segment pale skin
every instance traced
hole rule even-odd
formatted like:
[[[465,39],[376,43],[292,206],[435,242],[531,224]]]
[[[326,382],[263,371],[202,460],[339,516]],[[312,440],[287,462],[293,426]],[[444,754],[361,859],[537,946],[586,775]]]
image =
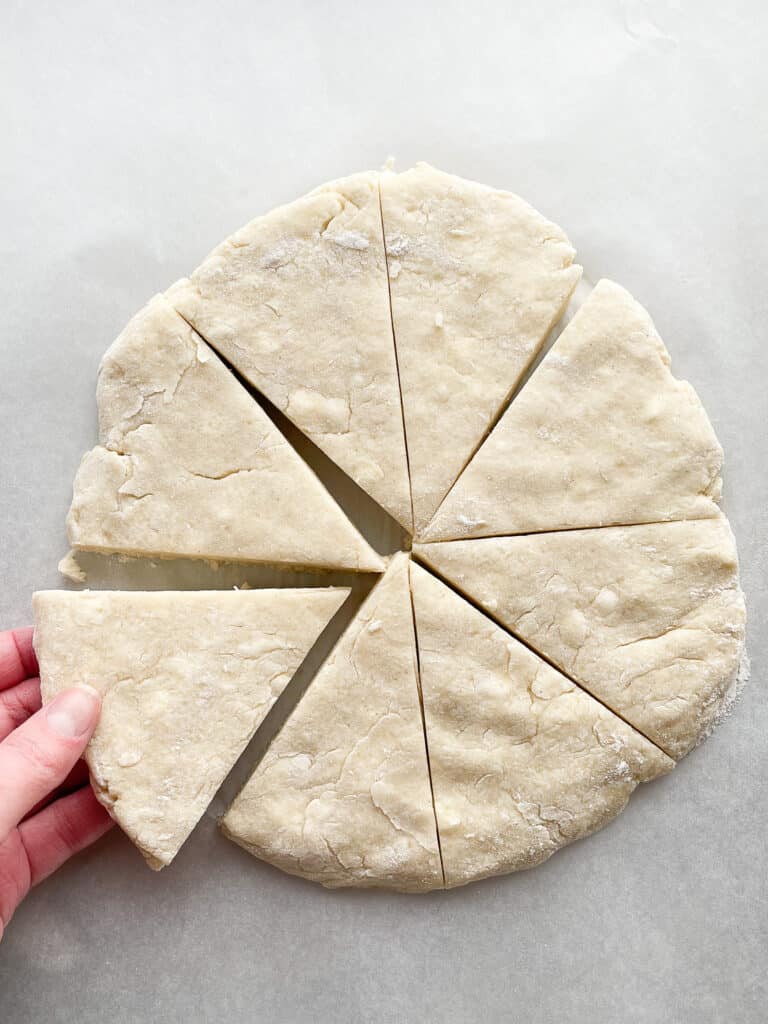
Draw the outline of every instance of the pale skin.
[[[96,800],[88,783],[88,771],[81,757],[100,715],[100,696],[94,689],[81,687],[64,691],[42,709],[37,664],[32,646],[32,628],[0,632],[0,939],[14,912],[27,893],[70,858],[105,834],[114,823]]]

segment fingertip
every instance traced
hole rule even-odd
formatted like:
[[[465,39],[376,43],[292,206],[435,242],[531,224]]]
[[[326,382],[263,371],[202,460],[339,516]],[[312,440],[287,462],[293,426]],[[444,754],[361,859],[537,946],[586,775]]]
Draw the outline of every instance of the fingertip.
[[[14,686],[26,679],[37,675],[37,663],[32,645],[32,630],[30,626],[24,628],[0,632],[0,690]]]
[[[90,786],[86,786],[54,802],[20,825],[19,833],[28,858],[32,885],[36,885],[64,863],[71,856],[95,842],[113,827],[114,821],[96,798]]]
[[[41,708],[41,696],[39,680],[35,678],[25,680],[13,687],[0,691],[0,741],[4,740],[11,732],[22,724]]]
[[[34,630],[32,626],[15,628],[12,633],[19,655],[21,661],[28,676],[35,676],[38,671],[38,664],[33,644],[34,636]]]
[[[102,803],[97,799],[91,784],[87,783],[77,789],[70,795],[79,797],[79,812],[82,816],[82,821],[84,825],[84,832],[88,833],[92,840],[105,833],[115,826],[116,822]]]

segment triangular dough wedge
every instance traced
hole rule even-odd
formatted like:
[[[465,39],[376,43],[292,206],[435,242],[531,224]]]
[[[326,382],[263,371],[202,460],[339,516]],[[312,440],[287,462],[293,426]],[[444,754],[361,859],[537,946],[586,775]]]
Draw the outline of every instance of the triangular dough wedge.
[[[698,396],[689,384],[672,376],[669,356],[647,313],[622,287],[606,280],[600,282],[551,349],[458,481],[423,536],[427,541],[716,516],[721,487],[722,451]]]
[[[574,251],[564,233],[518,197],[419,164],[403,174],[384,174],[381,180],[382,206],[389,270],[393,322],[397,348],[412,485],[416,534],[420,534],[482,439],[561,314],[582,272],[573,262]]]
[[[290,873],[331,886],[384,887],[416,892],[441,887],[442,880],[420,707],[407,556],[399,554],[375,588],[221,822],[224,833],[254,855]]]
[[[409,481],[390,312],[378,190],[376,173],[360,173],[327,185],[246,225],[214,250],[187,280],[180,281],[167,292],[170,300],[199,333],[409,532],[412,527]]]
[[[324,487],[259,406],[212,351],[160,295],[134,317],[102,359],[97,390],[101,443],[84,456],[74,482],[74,495],[67,521],[69,541],[74,549],[288,564],[293,566],[383,571],[383,563],[345,516]]]
[[[674,764],[660,750],[420,567],[411,566],[423,699],[436,812],[447,887],[452,887],[500,873],[531,867],[542,862],[558,849],[601,828],[622,810],[637,785],[671,769]]]
[[[87,683],[103,694],[102,716],[85,754],[96,795],[156,871],[171,862],[239,756],[317,638],[349,593],[344,589],[289,589],[228,592],[41,592],[34,595],[35,639],[44,702],[66,687]]]
[[[546,657],[674,757],[681,758],[710,730],[737,675],[743,651],[745,614],[743,595],[739,587],[736,547],[727,520],[723,518],[454,542],[418,546],[417,555]]]

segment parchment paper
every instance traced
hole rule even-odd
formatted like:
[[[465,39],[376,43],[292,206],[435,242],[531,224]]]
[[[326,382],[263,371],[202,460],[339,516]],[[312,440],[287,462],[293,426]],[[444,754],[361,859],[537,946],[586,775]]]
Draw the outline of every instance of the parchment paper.
[[[118,831],[39,888],[18,911],[0,948],[0,1018],[5,1024],[199,1021],[338,1022],[462,1021],[757,1022],[766,1019],[766,889],[766,509],[766,314],[767,16],[761,3],[526,0],[517,3],[245,1],[6,3],[0,12],[0,101],[2,112],[0,275],[0,626],[29,622],[32,590],[63,585],[55,566],[66,550],[63,523],[78,459],[95,438],[94,376],[102,351],[144,301],[193,267],[214,244],[250,217],[336,176],[396,158],[401,168],[418,159],[522,194],[567,230],[590,279],[613,276],[648,306],[673,356],[674,370],[697,387],[726,451],[726,507],[738,539],[750,617],[751,682],[731,718],[669,777],[640,790],[618,822],[533,871],[426,898],[324,891],[260,864],[216,834],[214,818],[237,783],[217,801],[171,868],[155,876]],[[178,569],[180,586],[233,585],[239,571],[215,575],[189,566]],[[133,584],[163,586],[162,570],[143,567]],[[384,523],[368,526],[383,549],[398,543]],[[114,586],[126,567],[101,567],[100,583]]]

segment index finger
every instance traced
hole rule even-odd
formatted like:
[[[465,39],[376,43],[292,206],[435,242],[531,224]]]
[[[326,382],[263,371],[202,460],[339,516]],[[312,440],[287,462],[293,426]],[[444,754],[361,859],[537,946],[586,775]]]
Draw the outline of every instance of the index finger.
[[[16,685],[28,678],[36,676],[38,671],[37,661],[32,644],[33,632],[32,627],[23,627],[18,629],[0,632],[0,691]]]
[[[0,744],[0,841],[43,799],[65,779],[83,752],[98,720],[101,700],[99,693],[89,687],[75,687],[61,692],[47,705],[31,717]]]

